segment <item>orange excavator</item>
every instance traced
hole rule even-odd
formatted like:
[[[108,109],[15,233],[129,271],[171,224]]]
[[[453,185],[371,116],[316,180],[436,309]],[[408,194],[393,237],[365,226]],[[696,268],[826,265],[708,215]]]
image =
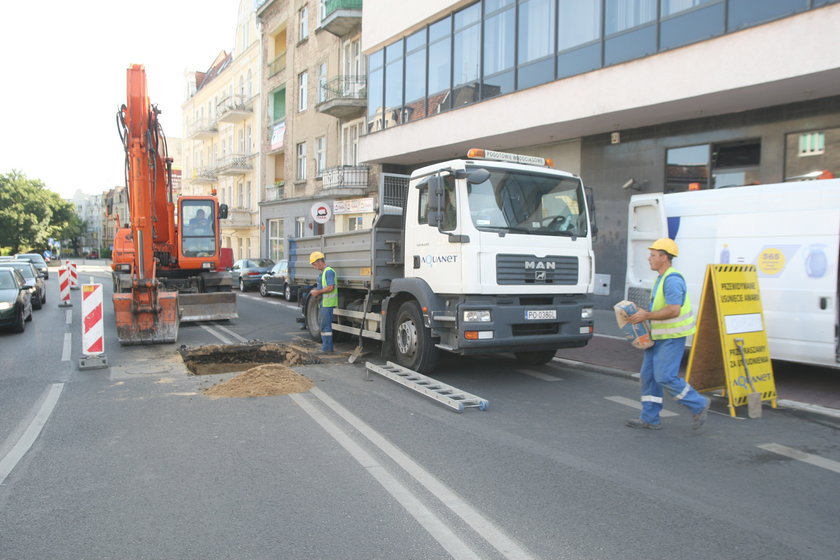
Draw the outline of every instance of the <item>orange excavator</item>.
[[[181,196],[174,202],[171,186],[173,160],[167,154],[166,140],[158,119],[160,111],[149,103],[145,70],[142,65],[131,65],[127,71],[127,102],[117,113],[118,129],[126,152],[126,176],[130,221],[116,231],[111,268],[114,290],[113,298],[118,338],[121,344],[147,344],[176,342],[180,321],[224,320],[238,317],[230,275],[219,268],[222,253],[219,236],[220,220],[227,217],[227,206],[219,203],[215,196]]]

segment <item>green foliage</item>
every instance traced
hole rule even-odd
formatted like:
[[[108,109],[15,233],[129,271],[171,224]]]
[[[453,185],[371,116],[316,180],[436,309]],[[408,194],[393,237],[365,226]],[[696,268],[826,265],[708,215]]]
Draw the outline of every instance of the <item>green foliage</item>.
[[[66,239],[80,236],[83,226],[75,212],[73,205],[62,200],[58,194],[48,190],[40,180],[30,180],[23,174],[14,170],[6,175],[0,174],[0,247],[9,247],[12,253],[30,251],[41,252],[47,245],[47,240],[51,237],[55,239]]]

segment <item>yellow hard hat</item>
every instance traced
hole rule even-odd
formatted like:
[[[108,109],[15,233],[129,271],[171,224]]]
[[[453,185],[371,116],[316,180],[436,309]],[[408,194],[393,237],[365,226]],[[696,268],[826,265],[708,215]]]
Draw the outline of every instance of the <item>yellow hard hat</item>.
[[[660,238],[653,243],[648,249],[653,250],[660,250],[665,252],[669,254],[673,257],[678,256],[678,248],[676,243],[672,239],[668,238]]]
[[[310,264],[314,264],[317,260],[326,258],[325,257],[325,256],[322,252],[318,251],[315,251],[310,254],[309,259]]]

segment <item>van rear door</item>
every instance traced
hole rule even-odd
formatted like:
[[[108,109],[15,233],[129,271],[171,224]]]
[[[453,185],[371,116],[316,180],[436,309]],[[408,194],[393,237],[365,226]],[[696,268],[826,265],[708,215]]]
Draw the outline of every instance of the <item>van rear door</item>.
[[[651,271],[648,262],[649,251],[648,247],[657,239],[667,236],[668,232],[663,193],[632,195],[629,205],[628,222],[628,232],[627,261],[625,285],[625,297],[639,306],[645,308],[649,305],[652,283],[656,276]]]

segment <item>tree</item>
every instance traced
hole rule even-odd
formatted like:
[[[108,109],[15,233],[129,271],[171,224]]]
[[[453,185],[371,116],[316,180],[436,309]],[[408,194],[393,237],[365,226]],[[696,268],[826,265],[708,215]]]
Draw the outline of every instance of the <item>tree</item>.
[[[23,174],[14,170],[10,173],[0,176],[0,247],[11,247],[13,254],[23,250],[39,252],[46,247],[49,238],[64,239],[66,234],[75,232],[81,229],[81,222],[75,213],[73,205],[61,199],[57,193],[47,190],[41,180],[30,180]]]

